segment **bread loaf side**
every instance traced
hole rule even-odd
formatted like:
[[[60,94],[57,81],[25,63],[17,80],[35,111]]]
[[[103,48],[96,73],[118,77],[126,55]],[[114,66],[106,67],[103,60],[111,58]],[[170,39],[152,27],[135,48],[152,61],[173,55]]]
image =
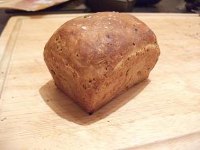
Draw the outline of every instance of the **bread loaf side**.
[[[85,110],[89,113],[92,113],[110,101],[116,96],[120,94],[123,91],[128,89],[134,85],[148,78],[150,72],[157,62],[160,52],[155,35],[149,27],[135,17],[134,16],[122,13],[110,12],[102,12],[73,19],[62,25],[52,36],[47,43],[44,49],[44,59],[57,87],[70,97]]]

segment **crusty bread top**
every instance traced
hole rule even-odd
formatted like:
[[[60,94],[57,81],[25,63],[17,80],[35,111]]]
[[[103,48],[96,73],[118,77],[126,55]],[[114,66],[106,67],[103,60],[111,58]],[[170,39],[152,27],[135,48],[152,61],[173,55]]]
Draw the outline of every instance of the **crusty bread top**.
[[[54,34],[51,38],[46,45],[45,49],[54,49],[53,46],[60,42],[61,47],[62,51],[62,59],[64,56],[69,63],[73,69],[80,73],[84,71],[85,72],[93,70],[97,72],[97,74],[104,74],[114,69],[120,61],[131,53],[135,52],[149,44],[156,44],[156,38],[153,32],[142,22],[133,16],[128,14],[123,13],[111,12],[103,12],[76,18],[69,21],[62,25]]]

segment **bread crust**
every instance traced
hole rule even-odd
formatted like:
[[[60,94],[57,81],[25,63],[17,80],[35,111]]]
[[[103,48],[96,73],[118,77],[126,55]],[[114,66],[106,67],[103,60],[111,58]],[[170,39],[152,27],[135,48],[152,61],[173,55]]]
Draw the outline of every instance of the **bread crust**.
[[[155,35],[150,28],[141,21],[134,17],[134,16],[123,13],[109,12],[102,12],[86,16],[76,18],[66,22],[54,33],[45,46],[44,51],[44,59],[57,87],[60,89],[89,113],[92,113],[110,101],[123,91],[128,89],[135,84],[147,78],[148,78],[150,72],[156,64],[160,52]]]

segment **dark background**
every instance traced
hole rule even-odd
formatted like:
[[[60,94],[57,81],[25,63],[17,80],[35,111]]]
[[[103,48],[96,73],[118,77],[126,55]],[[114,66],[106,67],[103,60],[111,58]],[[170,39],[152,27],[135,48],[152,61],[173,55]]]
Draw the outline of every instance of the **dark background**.
[[[64,3],[57,6],[40,11],[36,12],[30,12],[18,11],[2,9],[0,11],[0,35],[8,20],[11,16],[22,15],[32,15],[51,14],[61,14],[74,13],[78,13],[91,12],[91,10],[84,4],[84,0],[72,0],[74,1]],[[131,12],[140,12],[149,13],[147,12],[156,13],[188,13],[185,9],[185,1],[183,0],[163,0],[157,4],[153,6],[134,6]]]

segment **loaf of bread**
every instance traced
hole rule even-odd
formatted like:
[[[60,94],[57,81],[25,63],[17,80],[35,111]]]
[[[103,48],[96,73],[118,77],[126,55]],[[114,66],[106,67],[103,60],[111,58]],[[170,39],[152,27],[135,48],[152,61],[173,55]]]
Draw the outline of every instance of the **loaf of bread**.
[[[155,35],[149,27],[137,18],[129,14],[113,12],[101,12],[76,18],[66,22],[54,33],[47,43],[44,49],[44,59],[49,70],[55,82],[56,86],[66,94],[86,111],[91,114],[110,101],[115,97],[124,91],[127,90],[134,85],[148,78],[150,71],[152,70],[158,59],[160,52]]]

